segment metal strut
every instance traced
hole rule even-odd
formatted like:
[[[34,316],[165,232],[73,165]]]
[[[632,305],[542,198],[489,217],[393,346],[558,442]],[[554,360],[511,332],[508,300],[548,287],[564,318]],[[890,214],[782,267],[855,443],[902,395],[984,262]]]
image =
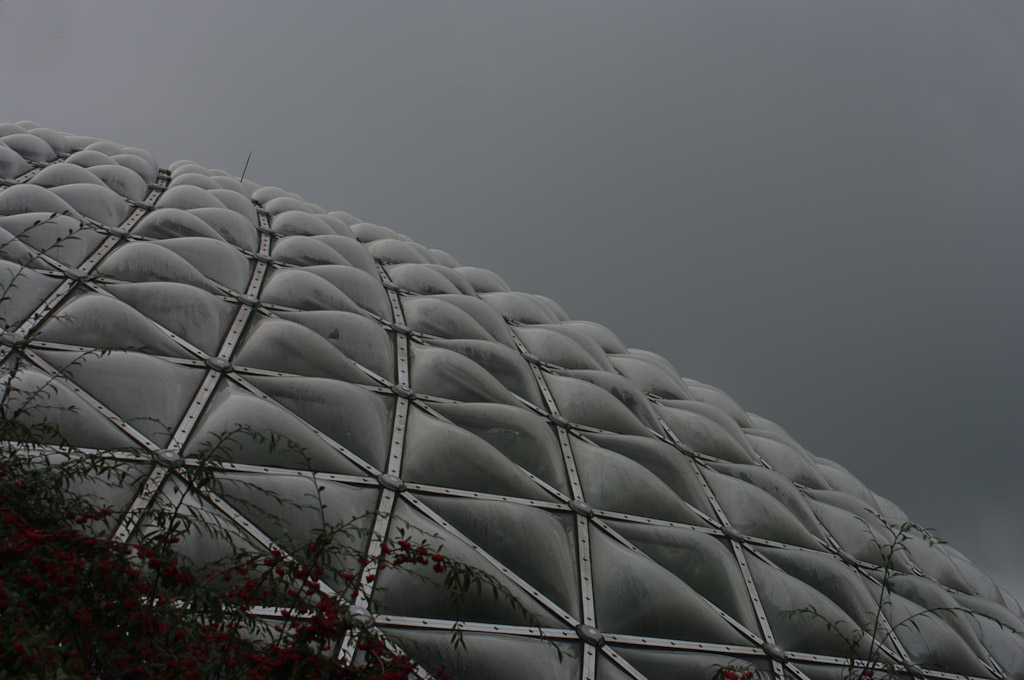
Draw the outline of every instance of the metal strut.
[[[595,611],[592,557],[590,542],[590,521],[595,512],[585,499],[569,437],[570,422],[561,414],[536,359],[525,347],[512,325],[508,323],[508,330],[520,353],[525,357],[542,395],[551,423],[555,426],[572,496],[568,503],[575,516],[578,564],[582,613],[582,621],[575,627],[583,648],[582,680],[592,680],[596,678],[598,649],[604,645],[604,638],[597,627]]]
[[[390,528],[392,513],[398,496],[406,487],[400,476],[410,401],[414,394],[409,381],[409,339],[401,302],[396,290],[383,266],[378,262],[376,266],[379,278],[387,293],[394,321],[391,326],[395,336],[395,358],[396,382],[392,387],[395,397],[395,411],[385,471],[378,476],[381,492],[376,510],[366,555],[367,563],[363,568],[352,607],[361,610],[368,610],[376,584],[377,561],[380,556]],[[342,641],[339,651],[339,658],[351,660],[357,652],[355,635],[349,630]]]

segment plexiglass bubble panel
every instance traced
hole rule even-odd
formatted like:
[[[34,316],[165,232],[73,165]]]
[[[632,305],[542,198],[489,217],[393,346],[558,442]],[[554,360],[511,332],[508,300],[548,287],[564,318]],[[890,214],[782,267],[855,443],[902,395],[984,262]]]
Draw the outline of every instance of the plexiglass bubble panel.
[[[299,196],[180,160],[163,170],[145,151],[25,123],[0,125],[0,312],[5,363],[16,347],[25,362],[17,380],[29,390],[47,384],[51,421],[71,444],[103,455],[182,457],[193,466],[230,431],[220,485],[235,501],[207,489],[191,502],[247,544],[268,549],[309,535],[322,522],[353,522],[362,529],[353,546],[372,555],[401,534],[443,544],[446,554],[489,573],[519,599],[521,608],[479,597],[455,612],[443,588],[390,569],[364,581],[352,603],[373,613],[371,626],[430,665],[441,663],[463,678],[709,678],[714,667],[740,662],[778,678],[843,678],[852,630],[864,633],[853,654],[876,648],[909,678],[1024,678],[1021,606],[958,552],[911,532],[893,562],[892,593],[881,593],[885,550],[906,518],[895,504],[873,494],[839,464],[811,455],[775,423],[745,411],[720,389],[681,377],[662,356],[625,347],[613,332],[595,323],[572,320],[549,298],[512,291],[496,273],[467,266],[389,229],[305,202]],[[146,465],[143,457],[110,502],[126,509],[117,535],[132,535],[129,511],[184,493],[172,467]],[[324,511],[299,504],[274,510],[273,497],[317,498]],[[449,632],[459,617],[466,646],[453,649]],[[289,445],[268,450],[259,437],[268,431]],[[187,550],[212,552],[216,547],[195,542]]]

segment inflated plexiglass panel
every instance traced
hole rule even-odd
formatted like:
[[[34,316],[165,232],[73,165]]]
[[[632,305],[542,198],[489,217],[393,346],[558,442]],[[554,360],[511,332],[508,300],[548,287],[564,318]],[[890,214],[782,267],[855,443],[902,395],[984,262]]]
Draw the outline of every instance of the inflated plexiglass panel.
[[[891,593],[881,593],[885,548],[906,517],[895,504],[872,493],[839,464],[812,455],[775,423],[746,411],[722,390],[687,378],[657,354],[628,348],[603,325],[571,319],[549,298],[512,291],[502,277],[423,246],[391,229],[306,202],[300,196],[181,160],[162,170],[144,150],[24,123],[0,125],[0,309],[6,370],[20,356],[16,396],[46,390],[46,412],[34,411],[75,446],[138,460],[123,479],[96,478],[89,489],[126,511],[120,529],[130,534],[129,506],[180,502],[232,540],[259,549],[299,545],[325,522],[350,525],[349,543],[357,555],[404,536],[444,545],[444,553],[493,575],[522,605],[474,596],[455,608],[440,581],[387,570],[366,583],[354,603],[373,612],[373,626],[431,667],[443,663],[460,678],[708,678],[716,666],[744,663],[776,678],[843,678],[852,631],[864,631],[854,653],[877,649],[907,676],[935,678],[1024,678],[1024,626],[1020,605],[959,553],[911,531],[892,561]],[[212,451],[225,458],[216,490],[191,491],[151,457],[200,466]],[[197,533],[182,548],[200,560],[223,553],[226,544]],[[453,647],[449,629],[460,619],[466,647]]]

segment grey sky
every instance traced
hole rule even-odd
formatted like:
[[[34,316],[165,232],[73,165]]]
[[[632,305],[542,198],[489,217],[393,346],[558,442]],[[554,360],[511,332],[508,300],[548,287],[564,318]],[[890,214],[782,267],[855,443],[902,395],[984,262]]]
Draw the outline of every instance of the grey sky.
[[[1024,601],[1021,414],[1024,409],[1024,229],[1024,4],[991,0],[754,0],[422,2],[140,2],[136,0],[9,0],[0,5],[0,120],[32,119],[51,127],[145,147],[165,166],[179,157],[238,173],[251,149],[250,177],[386,226],[500,274],[515,288],[550,295],[574,317],[604,322],[629,344],[664,353],[683,374],[722,387],[748,409],[779,422],[811,451],[841,462],[876,491],[895,500],[919,523],[930,525]]]

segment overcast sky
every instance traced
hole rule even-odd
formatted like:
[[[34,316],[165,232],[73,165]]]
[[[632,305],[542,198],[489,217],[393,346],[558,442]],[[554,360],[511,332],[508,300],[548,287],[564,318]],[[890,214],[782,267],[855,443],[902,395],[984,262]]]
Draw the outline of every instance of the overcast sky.
[[[501,274],[513,288],[549,295],[575,317],[604,323],[626,342],[667,356],[683,374],[724,388],[748,410],[778,421],[812,452],[841,462],[877,492],[895,500],[919,523],[932,527],[1024,601],[1024,552],[1021,425],[1024,420],[1024,4],[1017,0],[665,0],[546,0],[373,2],[0,0],[0,121],[30,119],[54,128],[145,147],[165,166],[181,157],[238,174],[252,150],[249,178],[295,191],[328,209],[342,209]]]

